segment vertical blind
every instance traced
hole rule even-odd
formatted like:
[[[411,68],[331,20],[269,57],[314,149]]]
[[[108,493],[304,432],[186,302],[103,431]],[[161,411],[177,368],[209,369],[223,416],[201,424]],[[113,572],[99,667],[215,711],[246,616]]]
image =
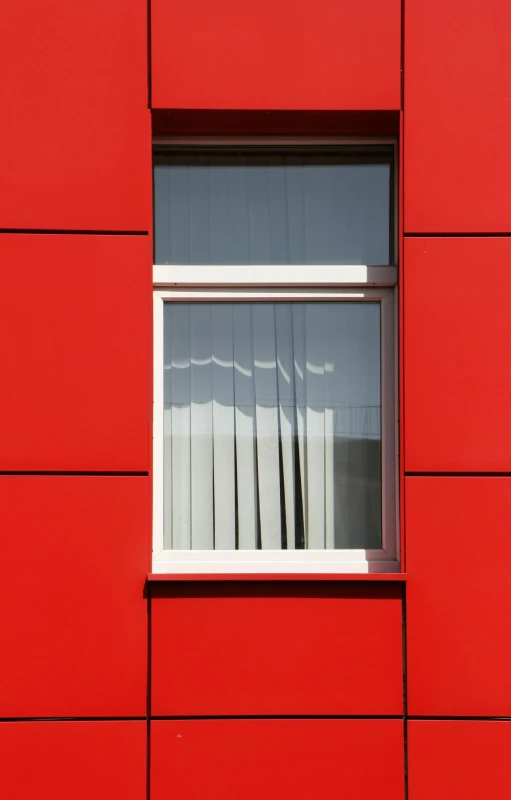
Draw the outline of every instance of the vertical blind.
[[[368,302],[187,303],[167,302],[164,307],[164,548],[207,550],[381,548],[381,433],[380,304]]]
[[[154,177],[154,209],[155,263],[191,265],[298,264],[347,264],[386,265],[391,263],[392,186],[391,151],[387,148],[380,148],[379,154],[366,147],[364,156],[325,151],[312,153],[305,151],[288,152],[252,149],[233,153],[218,148],[214,151],[198,154],[168,153],[155,156]]]

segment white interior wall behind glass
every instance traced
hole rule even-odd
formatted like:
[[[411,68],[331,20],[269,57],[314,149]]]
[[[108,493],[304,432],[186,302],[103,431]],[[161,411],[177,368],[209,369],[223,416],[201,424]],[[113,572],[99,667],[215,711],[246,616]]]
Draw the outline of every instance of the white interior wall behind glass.
[[[298,153],[285,154],[253,153],[228,154],[224,152],[208,155],[170,155],[156,157],[154,169],[154,207],[155,263],[191,265],[298,264],[350,264],[385,265],[390,263],[391,167],[389,159],[374,164],[329,153],[310,154]]]

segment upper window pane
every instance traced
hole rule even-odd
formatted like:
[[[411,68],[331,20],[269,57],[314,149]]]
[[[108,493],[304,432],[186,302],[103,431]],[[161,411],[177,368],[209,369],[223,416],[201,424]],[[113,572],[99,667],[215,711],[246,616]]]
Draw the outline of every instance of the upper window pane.
[[[392,147],[300,148],[215,148],[206,149],[168,150],[156,153],[154,165],[155,263],[188,265],[348,264],[387,265],[393,262],[392,177]]]

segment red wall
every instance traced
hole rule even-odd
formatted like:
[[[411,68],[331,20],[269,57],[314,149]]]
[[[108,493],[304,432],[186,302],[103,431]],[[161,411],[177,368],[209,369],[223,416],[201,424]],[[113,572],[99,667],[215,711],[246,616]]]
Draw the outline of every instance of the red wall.
[[[403,781],[403,721],[395,719],[323,719],[205,719],[199,720],[160,720],[151,722],[151,796],[157,800],[175,797],[191,800],[202,797],[217,797],[223,800],[258,800],[262,797],[308,799],[312,797],[383,798],[390,800],[404,800]]]
[[[183,4],[167,0],[151,0],[152,34],[152,95],[154,108],[188,109],[367,110],[399,109],[401,88],[400,69],[401,0],[320,0],[319,4],[306,0],[260,0],[252,5],[233,0],[189,0]]]
[[[511,97],[509,90],[511,55],[507,42],[511,23],[511,4],[497,0],[405,0],[404,72],[405,142],[405,231],[411,233],[472,234],[509,232],[511,228],[511,209],[507,189],[511,176],[511,153],[508,143],[511,126]]]
[[[72,4],[62,0],[17,0],[3,9],[0,55],[2,119],[0,158],[2,189],[0,196],[0,228],[56,230],[148,232],[151,224],[150,137],[150,115],[147,108],[147,3],[143,0],[93,0]]]
[[[308,583],[291,588],[287,584],[235,583],[226,586],[179,584],[153,590],[152,615],[152,713],[157,716],[330,716],[400,716],[403,712],[401,591],[398,585]],[[209,664],[205,678],[204,664]]]
[[[82,2],[19,0],[3,8],[0,53],[2,123],[0,129],[0,357],[2,388],[0,392],[0,796],[13,798],[116,797],[138,800],[146,793],[147,606],[145,578],[150,566],[151,491],[149,474],[150,406],[151,128],[147,83],[147,3],[143,0],[90,0]]]
[[[495,719],[510,716],[511,629],[510,564],[511,474],[508,282],[511,103],[508,90],[511,61],[506,37],[511,10],[496,0],[384,0],[275,0],[251,6],[233,1],[91,0],[87,3],[16,1],[3,11],[0,50],[2,124],[0,128],[0,628],[0,795],[19,798],[118,797],[137,800],[172,796],[221,798],[341,796],[347,800],[448,798],[508,797],[510,722]],[[401,525],[406,581],[274,581],[147,584],[151,546],[151,125],[156,132],[330,134],[376,136],[395,132],[400,113],[400,261]]]
[[[509,674],[511,665],[509,565],[511,439],[509,353],[509,311],[506,303],[511,217],[508,193],[511,165],[508,143],[511,130],[511,100],[508,95],[511,55],[505,42],[511,19],[511,5],[497,1],[407,0],[405,7],[404,50],[404,324],[405,519],[408,581],[407,591],[408,776],[410,800],[433,797],[497,798],[509,795],[508,742],[511,726],[494,718],[510,716]]]

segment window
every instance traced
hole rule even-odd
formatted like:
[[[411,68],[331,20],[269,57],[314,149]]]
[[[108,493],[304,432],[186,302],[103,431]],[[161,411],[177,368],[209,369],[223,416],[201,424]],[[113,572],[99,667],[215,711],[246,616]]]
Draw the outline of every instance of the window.
[[[344,572],[397,571],[396,422],[394,214],[393,146],[349,146],[328,142],[292,145],[245,143],[233,145],[170,145],[156,150],[154,172],[155,240],[154,293],[154,572]]]

